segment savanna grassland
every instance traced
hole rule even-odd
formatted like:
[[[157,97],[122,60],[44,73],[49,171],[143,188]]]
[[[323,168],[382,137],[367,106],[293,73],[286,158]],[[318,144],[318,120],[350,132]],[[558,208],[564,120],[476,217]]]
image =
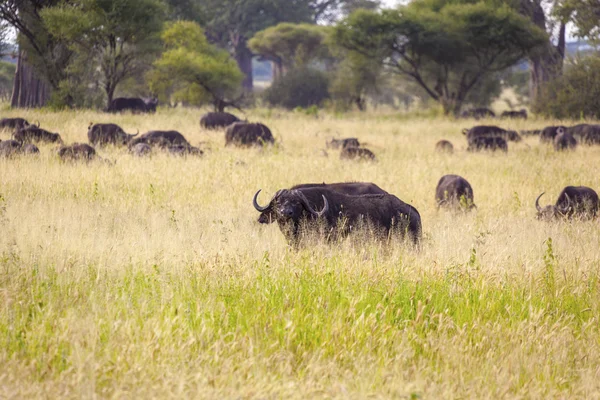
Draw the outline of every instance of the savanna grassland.
[[[583,147],[574,152],[556,153],[533,137],[509,146],[508,154],[468,154],[461,130],[475,121],[395,117],[390,114],[350,114],[340,117],[324,114],[317,118],[296,113],[250,111],[247,117],[270,125],[280,145],[265,150],[224,148],[224,133],[200,130],[198,110],[162,109],[155,115],[109,115],[92,112],[3,112],[3,116],[24,116],[63,136],[64,142],[85,141],[89,122],[116,122],[129,132],[175,128],[206,151],[202,158],[179,158],[161,154],[145,159],[134,158],[124,149],[106,148],[97,150],[109,163],[67,164],[59,162],[49,146],[41,146],[41,155],[0,161],[0,398],[541,398],[600,398],[600,221],[542,222],[535,219],[534,198],[544,190],[543,205],[554,201],[565,185],[585,185],[600,191],[600,147]],[[351,237],[338,244],[316,243],[298,250],[288,247],[277,225],[259,225],[251,196],[261,188],[260,204],[265,204],[275,191],[301,182],[371,181],[416,207],[422,215],[424,238],[420,250],[396,242],[391,245]],[[447,172],[462,175],[472,183],[478,210],[468,214],[438,211],[433,196],[438,179]],[[337,151],[323,152],[327,138],[356,136],[379,156],[375,164],[339,160]],[[554,121],[501,121],[503,127],[519,129],[542,128]],[[434,143],[443,138],[451,140],[457,149],[453,155],[434,153]]]

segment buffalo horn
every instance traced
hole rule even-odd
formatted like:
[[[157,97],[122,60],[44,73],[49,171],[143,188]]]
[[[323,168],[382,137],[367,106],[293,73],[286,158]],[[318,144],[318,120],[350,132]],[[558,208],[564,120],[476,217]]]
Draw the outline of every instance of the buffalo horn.
[[[258,204],[257,199],[258,196],[262,189],[259,189],[254,196],[253,201],[253,205],[257,211],[262,212],[266,211],[269,207],[268,205],[264,207],[262,207]]]
[[[571,205],[571,201],[569,196],[565,193],[565,195],[567,202],[566,206],[564,208],[562,207],[558,207],[559,212],[562,214],[566,214],[568,211]]]
[[[542,210],[541,206],[539,205],[539,201],[541,197],[546,193],[544,192],[543,192],[537,197],[536,201],[535,206],[536,204],[536,208],[538,212],[541,212]]]
[[[322,196],[324,201],[324,205],[322,210],[318,212],[311,207],[306,198],[300,191],[299,193],[302,200],[302,201],[310,213],[318,218],[322,217],[324,215],[328,212],[329,208],[329,205],[327,200],[325,196],[323,194]]]

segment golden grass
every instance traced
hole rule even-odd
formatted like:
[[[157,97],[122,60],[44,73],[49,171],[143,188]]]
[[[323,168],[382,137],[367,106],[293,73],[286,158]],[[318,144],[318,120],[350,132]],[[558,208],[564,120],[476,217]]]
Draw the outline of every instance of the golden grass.
[[[104,163],[66,164],[57,161],[50,146],[41,146],[41,156],[0,161],[0,398],[182,398],[599,398],[600,227],[598,221],[541,223],[535,219],[534,200],[541,191],[548,192],[542,202],[553,202],[564,185],[585,185],[600,190],[600,148],[582,147],[575,152],[558,154],[532,137],[519,144],[509,143],[509,154],[468,154],[461,130],[475,122],[394,117],[385,113],[311,117],[286,112],[250,111],[248,117],[270,125],[280,144],[272,148],[244,150],[224,147],[224,133],[200,130],[198,109],[162,109],[155,115],[111,115],[92,112],[5,111],[4,116],[22,115],[61,135],[66,142],[85,141],[89,122],[116,122],[129,132],[174,128],[207,151],[202,158],[178,158],[160,154],[148,159],[134,158],[123,149],[98,149],[101,156],[117,162],[112,166]],[[260,226],[251,199],[260,188],[262,204],[277,190],[303,182],[371,181],[418,208],[423,221],[424,241],[420,252],[395,243],[391,248],[351,238],[335,245],[318,244],[297,251],[289,248],[276,225]],[[462,175],[473,185],[478,211],[465,215],[437,211],[433,195],[438,179],[447,172]],[[377,154],[377,163],[356,163],[339,160],[337,151],[322,152],[330,136],[357,137]],[[540,128],[554,121],[501,121],[501,126],[518,129]],[[433,146],[442,137],[455,143],[454,155],[436,154]]]

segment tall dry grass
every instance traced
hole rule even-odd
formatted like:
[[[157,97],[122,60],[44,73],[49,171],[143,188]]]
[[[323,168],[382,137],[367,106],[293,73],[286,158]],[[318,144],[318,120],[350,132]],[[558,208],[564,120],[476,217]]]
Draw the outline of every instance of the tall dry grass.
[[[207,151],[202,158],[179,158],[163,155],[138,160],[122,149],[99,149],[100,155],[116,163],[64,164],[56,159],[50,146],[43,146],[39,158],[0,159],[0,397],[19,398],[168,398],[366,398],[594,398],[600,396],[600,352],[598,316],[600,309],[600,231],[598,221],[543,223],[535,219],[534,199],[546,190],[545,202],[552,202],[565,185],[585,185],[600,190],[600,148],[583,147],[572,153],[557,153],[532,138],[509,146],[509,154],[469,154],[461,130],[475,122],[402,118],[381,114],[311,117],[284,112],[250,111],[248,117],[270,125],[280,145],[265,150],[224,148],[224,133],[200,130],[198,110],[161,110],[155,115],[110,115],[91,112],[3,112],[4,116],[22,115],[63,136],[66,142],[85,141],[89,122],[115,122],[130,132],[174,128]],[[275,190],[303,182],[371,181],[418,208],[423,221],[424,241],[420,251],[395,243],[392,247],[353,238],[331,245],[320,243],[297,250],[289,248],[276,225],[260,226],[250,200],[260,188],[264,204]],[[447,173],[461,174],[473,184],[478,211],[465,215],[437,211],[433,195],[438,179]],[[325,141],[332,136],[357,137],[377,154],[378,163],[357,163],[339,160],[337,151],[323,152]],[[540,128],[554,121],[502,121],[502,126],[518,129]],[[434,144],[442,138],[451,140],[457,149],[452,156],[434,153]]]

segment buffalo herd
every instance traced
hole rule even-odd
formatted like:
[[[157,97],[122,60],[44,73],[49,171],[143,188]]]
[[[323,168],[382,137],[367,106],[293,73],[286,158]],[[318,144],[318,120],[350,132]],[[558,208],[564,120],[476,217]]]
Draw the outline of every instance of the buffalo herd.
[[[257,222],[265,224],[276,222],[290,244],[298,244],[307,233],[320,233],[328,240],[345,237],[353,231],[367,231],[374,237],[387,240],[393,237],[405,238],[417,245],[422,238],[422,224],[420,215],[416,208],[376,185],[368,182],[327,183],[302,184],[277,191],[265,206],[258,205],[259,189],[253,197],[253,206],[260,214]],[[37,143],[60,145],[55,152],[62,161],[82,161],[103,160],[92,146],[126,146],[131,155],[142,157],[150,156],[158,149],[170,154],[184,156],[200,156],[204,152],[191,144],[180,132],[173,130],[152,130],[141,135],[128,133],[118,125],[111,123],[90,123],[87,133],[88,142],[65,145],[60,135],[41,128],[40,123],[32,124],[22,118],[5,118],[0,120],[0,130],[12,130],[12,139],[0,142],[0,157],[7,158],[20,155],[34,155],[40,152]],[[508,142],[522,142],[522,136],[539,136],[541,143],[551,143],[556,151],[573,150],[581,143],[588,145],[600,144],[600,125],[579,124],[572,127],[551,126],[540,129],[517,132],[492,125],[478,125],[463,131],[468,143],[467,151],[508,151]],[[223,112],[210,112],[200,118],[200,127],[210,130],[222,129],[225,133],[225,145],[244,147],[272,145],[275,139],[270,129],[264,124],[242,120],[235,115]],[[596,218],[599,207],[598,195],[593,189],[583,186],[568,186],[563,189],[554,205],[540,206],[541,193],[535,201],[538,219],[547,220],[559,218]],[[435,198],[438,208],[467,212],[476,208],[473,187],[465,178],[457,175],[446,175],[441,177],[435,190]],[[325,144],[327,148],[340,150],[340,159],[376,161],[375,154],[356,138],[333,138]],[[157,99],[117,98],[112,101],[108,111],[155,112]],[[462,116],[478,119],[496,117],[491,110],[480,108],[467,111]],[[439,140],[435,147],[436,151],[452,154],[455,146],[447,140]],[[501,118],[527,118],[526,111],[502,113]]]

